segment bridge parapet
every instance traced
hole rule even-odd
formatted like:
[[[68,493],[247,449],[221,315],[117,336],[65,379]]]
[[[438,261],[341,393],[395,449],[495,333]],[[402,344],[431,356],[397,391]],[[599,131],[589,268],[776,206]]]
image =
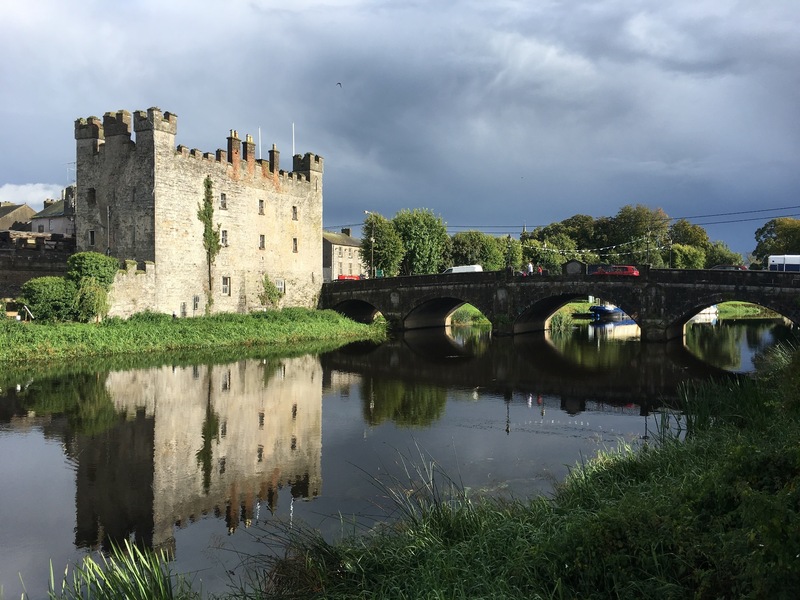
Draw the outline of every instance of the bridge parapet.
[[[547,329],[550,316],[561,306],[573,300],[594,296],[617,305],[639,324],[643,341],[664,341],[682,336],[686,321],[705,307],[726,301],[737,300],[755,303],[775,311],[800,325],[800,274],[753,271],[651,269],[643,268],[639,277],[600,276],[580,274],[520,277],[503,272],[459,273],[323,283],[319,307],[335,309],[358,320],[369,321],[379,312],[400,329],[444,327],[453,311],[464,303],[473,304],[491,321],[495,334],[518,334]]]

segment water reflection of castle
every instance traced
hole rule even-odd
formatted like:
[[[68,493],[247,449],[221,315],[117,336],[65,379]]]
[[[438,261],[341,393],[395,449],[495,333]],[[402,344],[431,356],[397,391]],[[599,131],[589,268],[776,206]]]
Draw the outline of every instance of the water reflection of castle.
[[[321,426],[322,370],[316,357],[309,356],[275,362],[246,360],[226,365],[165,367],[109,373],[105,385],[117,409],[128,416],[114,428],[96,436],[79,436],[74,449],[78,462],[76,543],[81,546],[105,546],[129,537],[146,546],[174,550],[173,529],[210,513],[225,519],[229,533],[241,524],[249,525],[254,516],[255,502],[266,502],[271,511],[276,507],[278,489],[289,485],[294,498],[318,496],[321,488]]]

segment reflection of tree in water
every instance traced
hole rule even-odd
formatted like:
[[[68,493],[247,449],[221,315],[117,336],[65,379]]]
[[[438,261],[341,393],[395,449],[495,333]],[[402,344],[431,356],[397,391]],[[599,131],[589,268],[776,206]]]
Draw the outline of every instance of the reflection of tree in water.
[[[120,414],[115,408],[106,386],[106,373],[78,373],[65,378],[50,378],[36,380],[17,394],[20,410],[38,415],[65,416],[73,434],[93,436],[107,430],[120,420]]]
[[[611,342],[604,340],[599,344],[597,339],[593,340],[589,339],[582,327],[577,329],[578,334],[571,332],[564,335],[551,335],[550,340],[554,347],[568,360],[585,368],[594,370],[620,368],[627,368],[636,362],[639,352],[639,340],[623,340]]]
[[[723,323],[715,326],[710,326],[706,324],[693,324],[687,327],[685,343],[687,348],[701,360],[727,370],[735,370],[741,367],[741,355],[739,347],[745,333],[745,328],[727,326]]]
[[[427,426],[439,419],[443,413],[447,396],[444,388],[414,383],[409,387],[401,380],[380,380],[370,379],[363,382],[362,389],[362,402],[364,418],[371,425],[378,425],[386,421],[392,421],[396,424],[404,427]]]
[[[487,327],[455,327],[451,329],[453,339],[471,356],[481,356],[489,350],[491,338],[491,329]]]
[[[202,446],[196,453],[197,462],[201,466],[203,474],[203,488],[206,495],[208,494],[210,487],[212,467],[213,452],[212,443],[218,440],[219,425],[219,416],[213,409],[211,400],[212,390],[212,384],[209,367],[208,385],[206,411],[201,432],[202,442]]]

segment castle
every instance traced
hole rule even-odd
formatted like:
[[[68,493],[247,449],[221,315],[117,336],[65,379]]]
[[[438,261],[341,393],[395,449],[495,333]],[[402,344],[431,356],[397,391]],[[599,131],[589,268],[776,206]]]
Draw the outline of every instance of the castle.
[[[91,117],[74,122],[77,149],[76,250],[103,252],[127,262],[128,270],[119,274],[110,294],[110,316],[126,317],[146,309],[186,317],[212,312],[245,312],[265,308],[258,296],[263,294],[265,275],[283,294],[281,305],[314,307],[322,284],[322,189],[323,159],[315,154],[294,155],[292,172],[280,170],[280,154],[273,144],[266,161],[256,157],[256,145],[249,134],[242,141],[233,129],[227,139],[227,150],[205,153],[176,144],[177,116],[152,107],[146,111],[106,113],[102,119]],[[209,270],[203,239],[204,226],[197,213],[204,200],[206,177],[211,179],[214,196],[213,226],[219,225],[221,248]]]

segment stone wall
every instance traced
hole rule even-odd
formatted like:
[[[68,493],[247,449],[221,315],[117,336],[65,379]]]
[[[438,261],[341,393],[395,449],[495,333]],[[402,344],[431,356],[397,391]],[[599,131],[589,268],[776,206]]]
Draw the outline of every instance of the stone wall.
[[[68,254],[55,253],[49,254],[34,252],[16,252],[0,253],[0,298],[15,298],[19,295],[22,285],[29,280],[37,277],[54,276],[60,277],[65,275],[67,268],[67,262]]]
[[[156,295],[156,265],[151,262],[145,262],[139,265],[134,261],[126,261],[126,269],[118,271],[109,294],[109,300],[110,310],[108,316],[115,317],[127,318],[134,314],[148,310],[157,312]]]

